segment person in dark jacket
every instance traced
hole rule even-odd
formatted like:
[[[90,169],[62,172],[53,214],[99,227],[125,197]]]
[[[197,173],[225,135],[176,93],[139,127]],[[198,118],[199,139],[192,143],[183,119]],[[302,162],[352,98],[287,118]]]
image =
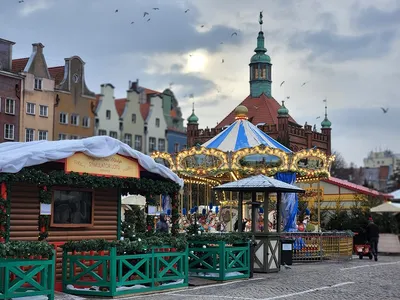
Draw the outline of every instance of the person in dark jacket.
[[[376,262],[378,259],[378,252],[379,232],[379,228],[373,221],[372,217],[370,217],[369,220],[369,224],[367,225],[366,232],[367,238],[371,246],[371,250],[375,260]]]
[[[166,221],[166,215],[163,213],[161,213],[160,216],[160,220],[157,222],[156,227],[156,233],[168,233],[169,229],[169,227]]]

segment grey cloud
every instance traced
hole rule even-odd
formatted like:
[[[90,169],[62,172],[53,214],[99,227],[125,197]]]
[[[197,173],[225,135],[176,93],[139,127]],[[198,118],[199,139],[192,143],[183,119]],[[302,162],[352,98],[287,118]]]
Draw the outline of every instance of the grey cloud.
[[[170,70],[173,72],[179,72],[183,70],[184,66],[183,64],[176,64],[178,63],[171,65]]]
[[[289,45],[293,50],[311,50],[310,59],[314,60],[318,58],[331,62],[339,61],[354,60],[369,58],[379,58],[385,55],[389,52],[396,35],[395,31],[391,30],[387,30],[376,33],[368,33],[354,36],[346,35],[340,35],[328,30],[322,30],[320,31],[310,31],[302,32],[292,36]]]
[[[356,28],[361,30],[370,29],[378,29],[391,28],[400,25],[400,8],[391,11],[387,11],[381,10],[373,6],[369,7],[356,12],[352,19],[352,23]]]

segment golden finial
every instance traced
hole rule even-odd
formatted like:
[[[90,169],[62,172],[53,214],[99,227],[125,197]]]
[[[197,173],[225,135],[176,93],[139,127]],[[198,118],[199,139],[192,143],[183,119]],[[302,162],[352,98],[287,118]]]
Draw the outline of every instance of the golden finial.
[[[246,119],[246,120],[248,119],[247,114],[248,116],[248,110],[246,106],[240,105],[237,107],[236,108],[234,112],[235,112],[235,119]]]

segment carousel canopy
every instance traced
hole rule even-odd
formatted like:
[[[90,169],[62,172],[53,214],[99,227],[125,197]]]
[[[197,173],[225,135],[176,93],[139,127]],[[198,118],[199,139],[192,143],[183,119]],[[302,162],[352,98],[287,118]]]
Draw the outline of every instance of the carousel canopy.
[[[171,180],[183,187],[183,180],[168,168],[156,162],[150,157],[113,138],[106,136],[97,136],[78,140],[44,141],[22,142],[6,142],[0,144],[0,172],[7,173],[18,173],[22,168],[32,166],[39,165],[47,162],[61,160],[69,157],[77,152],[81,152],[92,157],[103,158],[118,154],[136,159],[142,168],[151,173],[157,174],[163,177]]]
[[[271,148],[276,148],[288,153],[291,153],[292,151],[272,138],[247,120],[247,108],[243,106],[238,106],[235,111],[236,115],[236,121],[227,128],[213,138],[206,142],[201,146],[208,148],[216,148],[225,152],[232,151],[237,151],[244,148],[250,148],[261,145],[264,145]]]
[[[304,190],[294,185],[289,184],[264,175],[258,175],[231,182],[214,187],[214,189],[228,191],[247,191],[270,192],[272,193],[277,192],[303,193],[304,193]]]

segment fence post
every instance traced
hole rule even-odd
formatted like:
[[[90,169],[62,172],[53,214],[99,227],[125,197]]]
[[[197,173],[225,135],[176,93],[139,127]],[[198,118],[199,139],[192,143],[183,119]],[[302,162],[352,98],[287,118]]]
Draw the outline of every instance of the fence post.
[[[323,261],[323,252],[324,254],[323,249],[323,234],[324,233],[320,232],[319,239],[320,255],[320,260]]]
[[[49,266],[47,266],[48,270],[47,278],[48,282],[48,288],[50,289],[51,293],[48,297],[49,300],[53,300],[54,298],[55,280],[56,280],[55,275],[56,261],[56,257],[57,253],[55,249],[53,249],[52,252],[53,256],[52,257],[52,264]],[[64,274],[64,265],[62,268]]]
[[[218,242],[220,251],[220,255],[219,270],[220,280],[224,280],[225,278],[226,272],[225,268],[226,264],[226,255],[225,242]]]
[[[112,247],[110,250],[110,274],[109,272],[110,279],[109,277],[110,283],[110,287],[109,285],[110,290],[110,294],[115,297],[116,291],[117,271],[117,258],[116,247]]]

